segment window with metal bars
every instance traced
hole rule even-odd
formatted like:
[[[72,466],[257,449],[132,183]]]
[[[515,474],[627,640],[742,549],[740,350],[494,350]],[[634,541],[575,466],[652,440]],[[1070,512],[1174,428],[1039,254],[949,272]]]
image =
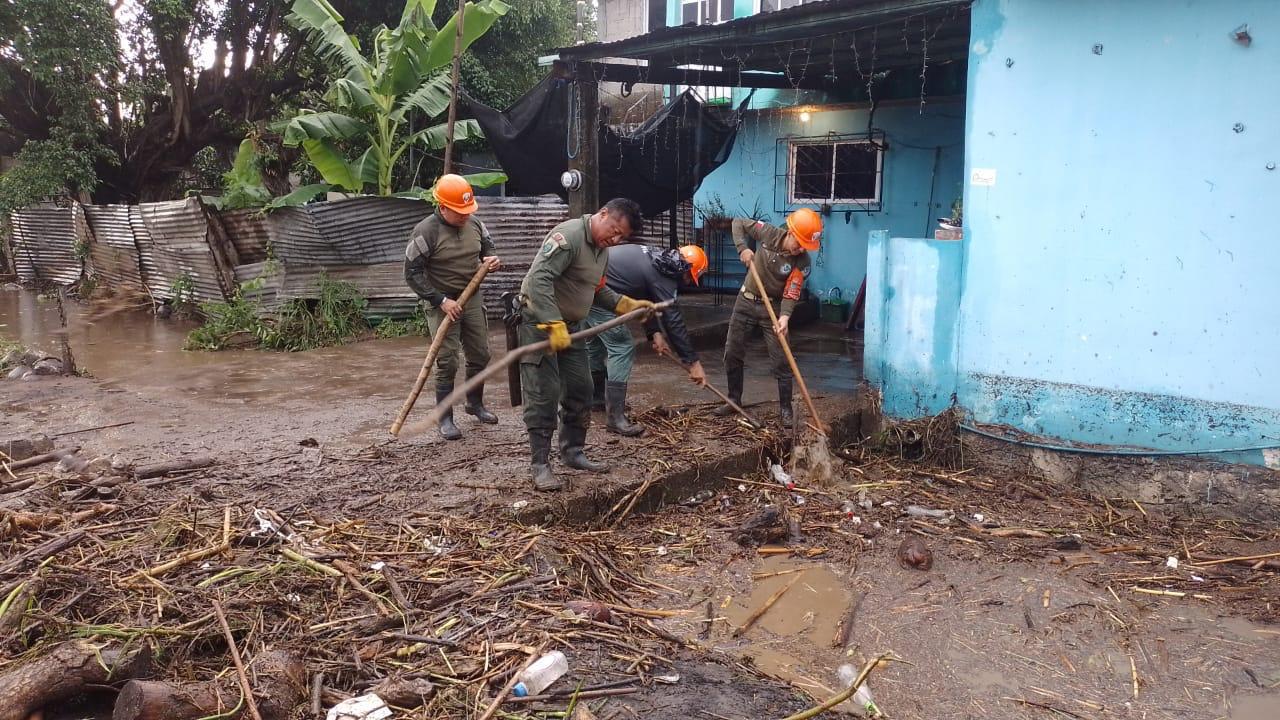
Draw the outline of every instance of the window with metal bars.
[[[868,139],[838,141],[792,140],[790,146],[787,180],[789,203],[852,204],[863,206],[879,205],[881,201],[884,144]]]

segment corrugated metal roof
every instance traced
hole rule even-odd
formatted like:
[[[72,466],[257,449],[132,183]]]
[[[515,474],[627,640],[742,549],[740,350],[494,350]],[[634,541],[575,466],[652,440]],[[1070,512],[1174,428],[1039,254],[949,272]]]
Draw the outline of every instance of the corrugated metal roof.
[[[115,292],[145,292],[138,249],[130,221],[131,205],[92,205],[82,207],[91,234],[90,257],[94,276],[98,279],[100,284]]]
[[[16,268],[20,281],[27,282],[41,280],[66,285],[75,284],[82,276],[83,264],[76,254],[77,226],[74,207],[61,207],[51,204],[42,204],[22,209],[12,214],[12,246]]]
[[[193,288],[193,299],[200,302],[221,301],[234,286],[234,276],[221,270],[209,241],[211,236],[201,203],[196,197],[181,200],[138,205],[141,218],[149,234],[153,248],[152,267],[147,270],[155,273],[155,277],[148,277],[147,281],[154,294],[163,297],[172,297],[172,284],[182,275],[190,278]]]

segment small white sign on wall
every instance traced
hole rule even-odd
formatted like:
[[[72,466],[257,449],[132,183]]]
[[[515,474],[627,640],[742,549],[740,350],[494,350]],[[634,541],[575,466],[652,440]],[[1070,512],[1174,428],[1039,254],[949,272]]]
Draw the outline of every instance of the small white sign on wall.
[[[993,168],[973,168],[971,172],[971,185],[976,186],[983,186],[990,187],[996,185],[997,170]]]
[[[1280,449],[1268,449],[1263,451],[1264,463],[1266,467],[1273,469],[1280,469]]]

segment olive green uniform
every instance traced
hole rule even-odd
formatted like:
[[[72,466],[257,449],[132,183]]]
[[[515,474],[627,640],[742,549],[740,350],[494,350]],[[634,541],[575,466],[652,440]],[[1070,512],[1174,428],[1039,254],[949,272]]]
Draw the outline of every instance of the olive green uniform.
[[[724,362],[727,373],[742,372],[746,355],[746,344],[751,337],[759,333],[764,335],[775,378],[785,380],[791,377],[789,365],[773,329],[771,320],[763,302],[772,301],[779,316],[791,314],[799,300],[804,281],[810,273],[810,259],[807,253],[792,256],[782,253],[782,242],[788,234],[786,229],[749,219],[737,218],[732,223],[733,240],[739,252],[748,248],[747,239],[755,240],[753,264],[765,286],[762,291],[749,273],[739,293],[732,312],[727,335]]]
[[[560,223],[547,235],[521,285],[522,321],[518,331],[520,343],[526,345],[545,340],[548,334],[535,325],[562,319],[571,334],[581,329],[593,303],[612,309],[617,306],[620,296],[603,283],[609,248],[597,247],[591,239],[590,215]],[[556,411],[559,404],[560,448],[582,448],[589,424],[593,385],[585,341],[575,341],[570,347],[558,353],[547,351],[527,354],[519,362],[524,401],[523,418],[531,436],[540,436],[548,441],[556,427]]]
[[[406,249],[405,281],[425,303],[429,330],[434,338],[446,316],[440,305],[446,298],[457,300],[478,269],[482,258],[494,255],[494,247],[489,234],[482,222],[473,216],[468,216],[462,227],[448,225],[438,211],[416,225]],[[486,367],[490,360],[487,317],[481,296],[477,292],[464,307],[461,318],[449,328],[435,364],[436,389],[452,388],[458,370],[460,349],[465,355],[465,376],[469,379]]]

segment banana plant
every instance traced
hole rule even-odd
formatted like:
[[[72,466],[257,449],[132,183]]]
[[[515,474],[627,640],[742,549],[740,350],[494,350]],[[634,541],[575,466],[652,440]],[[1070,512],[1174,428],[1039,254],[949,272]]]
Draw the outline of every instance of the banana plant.
[[[450,67],[455,47],[457,13],[440,29],[430,20],[437,0],[406,0],[399,24],[392,30],[383,25],[376,29],[367,55],[356,38],[346,33],[342,17],[327,0],[294,0],[288,20],[309,33],[321,56],[341,68],[344,76],[334,81],[323,97],[330,110],[303,110],[285,125],[284,144],[303,147],[310,161],[327,184],[355,193],[363,192],[365,185],[375,185],[380,196],[393,195],[392,174],[397,160],[412,146],[438,150],[446,145],[447,127],[442,123],[408,133],[410,114],[416,111],[426,118],[437,118],[448,110],[451,93]],[[511,8],[501,0],[481,0],[466,3],[462,49],[469,47]],[[455,122],[455,141],[482,136],[474,119]],[[487,187],[507,180],[500,172],[468,176],[474,187]],[[352,160],[341,148],[365,148]]]

